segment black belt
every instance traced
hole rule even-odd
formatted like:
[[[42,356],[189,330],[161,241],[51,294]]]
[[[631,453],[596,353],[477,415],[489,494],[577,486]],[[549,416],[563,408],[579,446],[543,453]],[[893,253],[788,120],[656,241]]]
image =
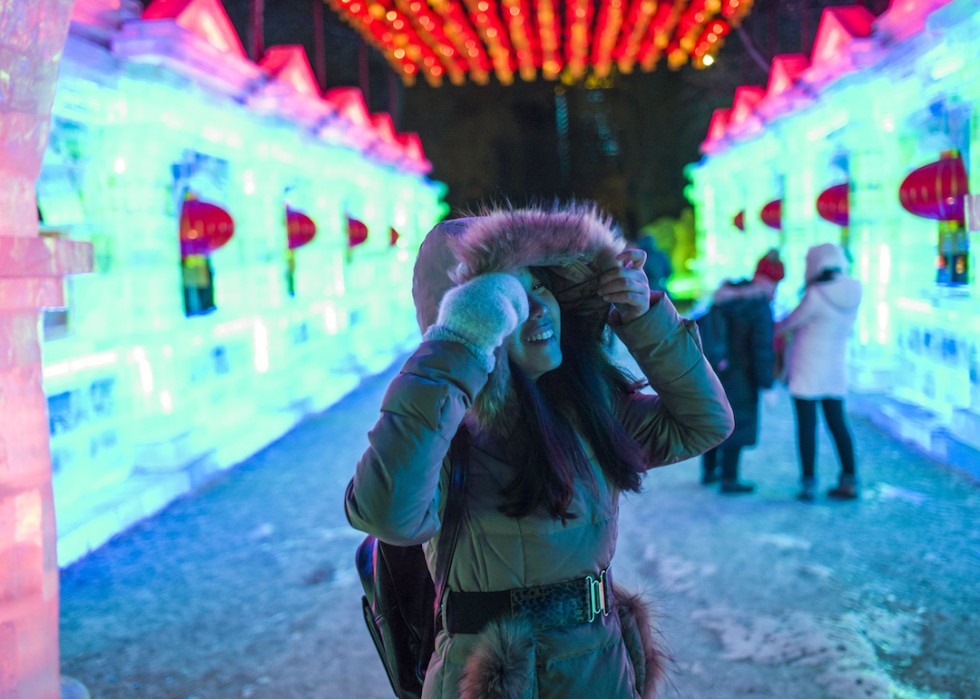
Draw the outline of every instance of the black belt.
[[[446,591],[444,623],[449,634],[475,634],[480,632],[488,622],[503,616],[519,615],[528,620],[536,629],[551,629],[590,623],[600,615],[607,616],[614,603],[611,579],[607,568],[596,577],[591,576],[561,583],[493,592],[468,592]]]

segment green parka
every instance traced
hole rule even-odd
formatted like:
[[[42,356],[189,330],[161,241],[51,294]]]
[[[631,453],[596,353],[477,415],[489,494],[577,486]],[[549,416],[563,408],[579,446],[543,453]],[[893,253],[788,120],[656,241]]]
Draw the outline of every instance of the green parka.
[[[450,442],[487,380],[487,372],[463,344],[444,341],[423,341],[391,384],[382,403],[380,420],[369,434],[370,446],[360,461],[346,495],[347,516],[354,527],[395,545],[423,544],[430,568],[433,572],[450,471],[447,454]],[[502,515],[503,489],[523,465],[504,463],[498,441],[484,433],[472,439],[465,491],[465,509],[447,583],[451,591],[496,591],[543,585],[597,575],[612,563],[618,532],[619,493],[592,459],[597,488],[577,487],[570,510],[578,516],[564,523],[551,517],[543,506],[524,518]],[[645,315],[613,329],[634,357],[657,395],[630,393],[615,398],[614,413],[634,440],[648,453],[651,467],[695,457],[724,440],[733,427],[733,418],[720,383],[703,356],[695,322],[680,318],[666,295],[659,298]],[[531,684],[515,685],[513,697],[631,699],[645,692],[634,664],[640,656],[627,643],[638,631],[623,628],[618,614],[609,614],[589,624],[536,632]],[[424,699],[454,699],[460,695],[459,680],[464,668],[481,636],[440,632],[425,680]]]

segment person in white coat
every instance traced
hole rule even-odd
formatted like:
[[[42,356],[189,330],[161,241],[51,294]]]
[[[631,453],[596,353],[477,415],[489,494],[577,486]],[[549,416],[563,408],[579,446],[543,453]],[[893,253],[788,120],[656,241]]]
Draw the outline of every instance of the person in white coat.
[[[839,484],[828,491],[828,496],[837,499],[853,499],[859,496],[853,444],[844,413],[844,401],[847,391],[846,366],[846,345],[855,321],[862,294],[861,282],[847,275],[848,262],[842,247],[828,243],[811,247],[806,255],[805,292],[798,307],[777,325],[777,334],[792,336],[787,358],[789,391],[794,400],[797,422],[799,451],[802,469],[802,488],[798,498],[813,501],[816,483],[815,472],[816,448],[816,404],[821,402],[825,419],[835,442],[841,467]]]

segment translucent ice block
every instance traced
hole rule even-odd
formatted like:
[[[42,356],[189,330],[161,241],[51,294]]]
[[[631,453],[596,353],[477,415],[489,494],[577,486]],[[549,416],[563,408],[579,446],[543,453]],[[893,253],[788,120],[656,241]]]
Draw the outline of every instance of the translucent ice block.
[[[49,118],[60,58],[66,38],[73,1],[69,0],[0,0],[0,212],[0,235],[36,235],[37,229],[34,183],[39,173],[48,132]]]
[[[38,227],[34,185],[41,167],[58,67],[68,29],[73,0],[0,0],[0,397],[0,634],[0,699],[56,699],[59,695],[58,613],[58,569],[45,396],[42,389],[40,355],[37,334],[38,308],[62,303],[59,276],[69,271],[83,271],[84,260],[72,256],[80,248],[68,241],[44,241],[36,238]]]

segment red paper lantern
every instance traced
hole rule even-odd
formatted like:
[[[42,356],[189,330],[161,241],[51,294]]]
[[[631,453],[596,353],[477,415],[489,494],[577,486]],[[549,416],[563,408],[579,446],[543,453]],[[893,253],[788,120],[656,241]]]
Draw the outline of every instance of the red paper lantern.
[[[368,228],[364,223],[356,219],[348,217],[348,247],[353,248],[365,242],[368,237]]]
[[[733,223],[739,230],[744,232],[745,229],[744,220],[745,213],[744,210],[737,213],[733,219]]]
[[[781,230],[782,224],[781,220],[782,216],[782,200],[778,199],[767,203],[762,209],[760,213],[760,218],[765,225],[777,230]]]
[[[198,255],[206,256],[223,246],[232,238],[234,231],[234,221],[228,213],[218,206],[195,199],[188,199],[183,202],[180,225],[181,256]]]
[[[847,226],[849,222],[849,184],[842,184],[825,189],[818,197],[816,203],[817,212],[820,217],[832,223],[842,226]]]
[[[287,225],[288,247],[291,251],[307,244],[312,241],[316,234],[317,230],[316,226],[312,219],[300,212],[287,208],[286,213]]]
[[[902,183],[899,190],[899,198],[902,206],[912,214],[929,219],[949,221],[964,221],[964,196],[969,193],[967,173],[961,157],[957,155],[952,157],[944,157],[938,161],[917,169],[908,175]]]
[[[400,234],[398,232],[394,227],[389,227],[390,235],[390,245],[395,246],[400,238]]]

